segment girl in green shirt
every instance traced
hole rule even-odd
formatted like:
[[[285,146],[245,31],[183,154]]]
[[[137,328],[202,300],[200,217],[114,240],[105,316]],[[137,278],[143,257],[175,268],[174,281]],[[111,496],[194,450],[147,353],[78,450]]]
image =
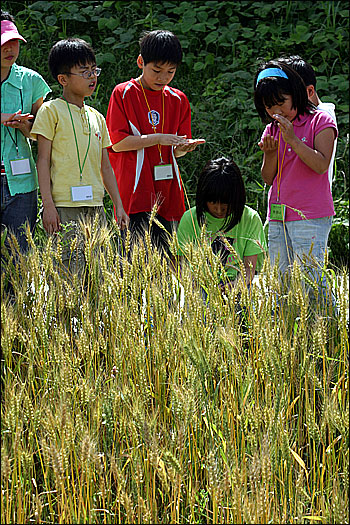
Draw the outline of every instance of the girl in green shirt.
[[[223,157],[209,161],[200,174],[198,181],[196,195],[196,206],[185,212],[179,224],[177,235],[179,243],[179,256],[185,256],[190,242],[199,245],[202,226],[206,224],[206,234],[214,253],[220,255],[226,274],[225,281],[230,287],[239,275],[239,257],[245,268],[247,285],[251,282],[257,269],[261,267],[266,249],[266,242],[260,217],[256,211],[246,205],[246,196],[244,182],[239,168],[233,160]],[[234,249],[235,254],[230,251],[224,242],[224,238]]]

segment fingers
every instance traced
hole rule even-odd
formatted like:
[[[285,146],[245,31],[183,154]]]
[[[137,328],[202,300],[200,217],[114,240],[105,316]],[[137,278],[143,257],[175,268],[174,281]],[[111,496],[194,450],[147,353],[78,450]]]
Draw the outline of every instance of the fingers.
[[[278,144],[278,142],[275,138],[270,135],[266,135],[258,144],[258,145],[262,151],[267,152],[273,151],[277,148]]]

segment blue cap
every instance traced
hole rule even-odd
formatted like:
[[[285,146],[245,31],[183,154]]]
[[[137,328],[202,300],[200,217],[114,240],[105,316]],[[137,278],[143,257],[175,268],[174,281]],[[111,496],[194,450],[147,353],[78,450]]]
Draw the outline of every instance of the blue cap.
[[[282,69],[278,68],[266,68],[260,72],[257,78],[256,85],[257,86],[259,82],[263,79],[267,77],[282,77],[288,79],[287,75]]]

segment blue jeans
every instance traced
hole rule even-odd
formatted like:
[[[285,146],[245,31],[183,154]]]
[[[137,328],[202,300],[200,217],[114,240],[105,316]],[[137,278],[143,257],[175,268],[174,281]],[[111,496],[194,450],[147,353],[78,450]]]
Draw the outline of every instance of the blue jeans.
[[[325,255],[329,233],[332,225],[332,217],[326,217],[314,219],[282,222],[278,221],[269,221],[268,246],[271,264],[274,265],[279,254],[279,270],[283,274],[288,270],[290,270],[295,260],[301,264],[303,270],[307,275],[318,283],[324,297],[326,298],[327,281],[323,271]]]
[[[25,232],[25,223],[28,222],[33,235],[37,216],[37,190],[27,193],[16,194],[11,196],[5,174],[1,174],[1,226],[6,226],[8,230],[8,234],[13,233],[17,239],[21,250],[24,254],[28,248]]]

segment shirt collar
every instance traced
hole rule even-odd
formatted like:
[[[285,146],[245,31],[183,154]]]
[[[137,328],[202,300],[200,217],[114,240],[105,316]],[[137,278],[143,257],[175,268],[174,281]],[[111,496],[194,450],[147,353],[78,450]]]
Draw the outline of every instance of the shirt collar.
[[[9,83],[13,85],[15,87],[19,89],[22,89],[22,77],[18,67],[16,63],[14,63],[11,68],[11,70],[7,80],[4,81],[4,83]]]

